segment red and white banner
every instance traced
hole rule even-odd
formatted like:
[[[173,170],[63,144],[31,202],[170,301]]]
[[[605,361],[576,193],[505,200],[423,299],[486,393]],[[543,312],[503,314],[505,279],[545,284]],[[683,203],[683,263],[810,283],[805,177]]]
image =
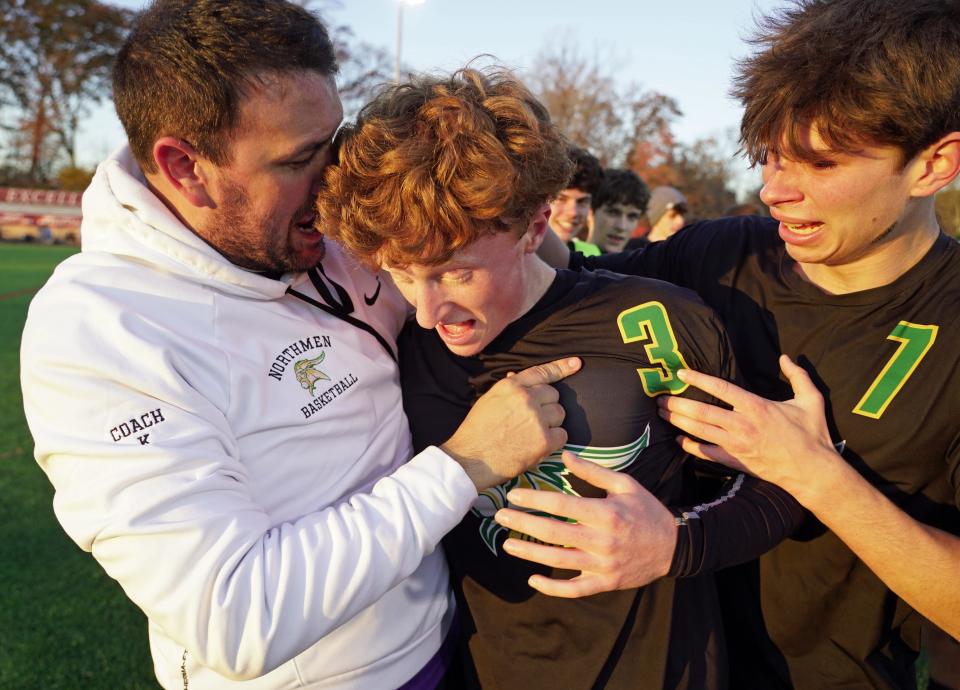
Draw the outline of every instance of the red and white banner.
[[[60,190],[46,190],[0,187],[0,203],[37,205],[42,206],[57,206],[80,207],[81,203],[82,192],[75,192]]]

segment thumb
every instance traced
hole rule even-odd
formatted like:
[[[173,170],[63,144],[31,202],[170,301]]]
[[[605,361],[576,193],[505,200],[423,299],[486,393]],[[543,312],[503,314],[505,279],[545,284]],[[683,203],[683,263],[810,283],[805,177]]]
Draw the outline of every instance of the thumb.
[[[521,371],[511,378],[514,383],[528,387],[537,385],[554,383],[576,372],[581,367],[581,359],[572,357],[530,367]]]
[[[603,467],[597,463],[581,459],[569,451],[565,451],[562,456],[565,465],[568,471],[586,482],[611,494],[637,493],[638,489],[645,491],[642,486],[627,474],[611,470]]]
[[[822,401],[822,397],[819,391],[813,383],[805,369],[795,363],[786,355],[781,355],[779,362],[781,370],[786,377],[792,388],[795,398],[801,399]]]

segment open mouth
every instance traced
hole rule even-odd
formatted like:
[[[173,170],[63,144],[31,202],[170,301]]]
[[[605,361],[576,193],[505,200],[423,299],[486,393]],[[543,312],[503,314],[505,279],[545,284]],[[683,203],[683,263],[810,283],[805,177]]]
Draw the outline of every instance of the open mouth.
[[[818,222],[814,222],[798,224],[788,223],[784,222],[783,225],[791,232],[798,235],[810,235],[816,232],[824,223]]]
[[[475,320],[471,319],[470,320],[453,323],[444,323],[442,322],[437,324],[437,329],[445,340],[455,341],[467,337],[472,333],[475,324]]]
[[[296,222],[293,224],[301,231],[307,233],[318,233],[319,231],[316,225],[318,217],[318,213],[315,211],[311,211],[311,212],[303,216]]]

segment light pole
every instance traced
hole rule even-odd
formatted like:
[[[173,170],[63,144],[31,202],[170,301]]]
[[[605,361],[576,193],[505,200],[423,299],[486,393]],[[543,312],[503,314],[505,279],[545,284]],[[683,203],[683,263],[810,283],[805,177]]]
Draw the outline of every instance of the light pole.
[[[424,4],[425,0],[397,0],[398,13],[397,16],[397,26],[396,47],[395,64],[394,79],[395,83],[399,83],[401,75],[402,30],[403,18],[403,9],[405,5],[420,5]]]

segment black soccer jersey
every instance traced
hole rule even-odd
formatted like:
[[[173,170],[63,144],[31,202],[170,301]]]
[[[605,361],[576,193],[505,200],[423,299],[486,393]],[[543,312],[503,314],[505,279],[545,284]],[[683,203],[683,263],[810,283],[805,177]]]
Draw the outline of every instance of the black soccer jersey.
[[[731,218],[692,225],[670,239],[639,252],[586,259],[586,265],[668,280],[694,289],[720,314],[731,337],[742,376],[752,390],[771,399],[790,398],[790,386],[779,376],[778,355],[783,352],[805,367],[825,397],[830,430],[844,458],[896,504],[917,520],[960,535],[960,314],[960,245],[943,235],[920,262],[890,285],[846,295],[827,295],[798,276],[772,219]],[[920,617],[892,593],[844,544],[813,519],[794,539],[784,542],[751,567],[728,570],[720,581],[728,627],[734,687],[748,688],[913,688],[913,664],[919,644]],[[583,265],[584,258],[574,255],[572,265]]]
[[[657,416],[654,396],[684,392],[684,385],[673,375],[678,367],[701,368],[730,379],[735,373],[727,339],[714,314],[688,291],[657,281],[599,273],[560,271],[545,295],[528,313],[508,326],[480,355],[464,358],[450,353],[435,332],[410,323],[400,337],[401,379],[416,449],[445,441],[456,430],[476,398],[507,373],[572,354],[583,358],[582,370],[556,385],[566,414],[567,448],[604,466],[630,474],[670,506],[688,505],[696,500],[687,459],[675,443],[676,431]],[[711,576],[660,580],[641,590],[618,591],[572,600],[548,597],[531,589],[526,580],[535,572],[568,578],[575,573],[555,571],[509,556],[501,548],[509,533],[492,519],[496,511],[507,504],[506,494],[514,485],[597,497],[599,491],[564,473],[558,452],[520,477],[481,493],[468,516],[444,540],[476,673],[470,684],[487,688],[708,688],[725,687],[725,659],[715,587]],[[724,560],[733,562],[752,557],[798,525],[801,513],[779,490],[739,475],[723,491],[739,500],[709,502],[697,507],[699,532],[682,530],[673,571],[690,575]],[[727,539],[711,536],[721,522],[729,530]],[[734,515],[741,502],[750,507]]]

